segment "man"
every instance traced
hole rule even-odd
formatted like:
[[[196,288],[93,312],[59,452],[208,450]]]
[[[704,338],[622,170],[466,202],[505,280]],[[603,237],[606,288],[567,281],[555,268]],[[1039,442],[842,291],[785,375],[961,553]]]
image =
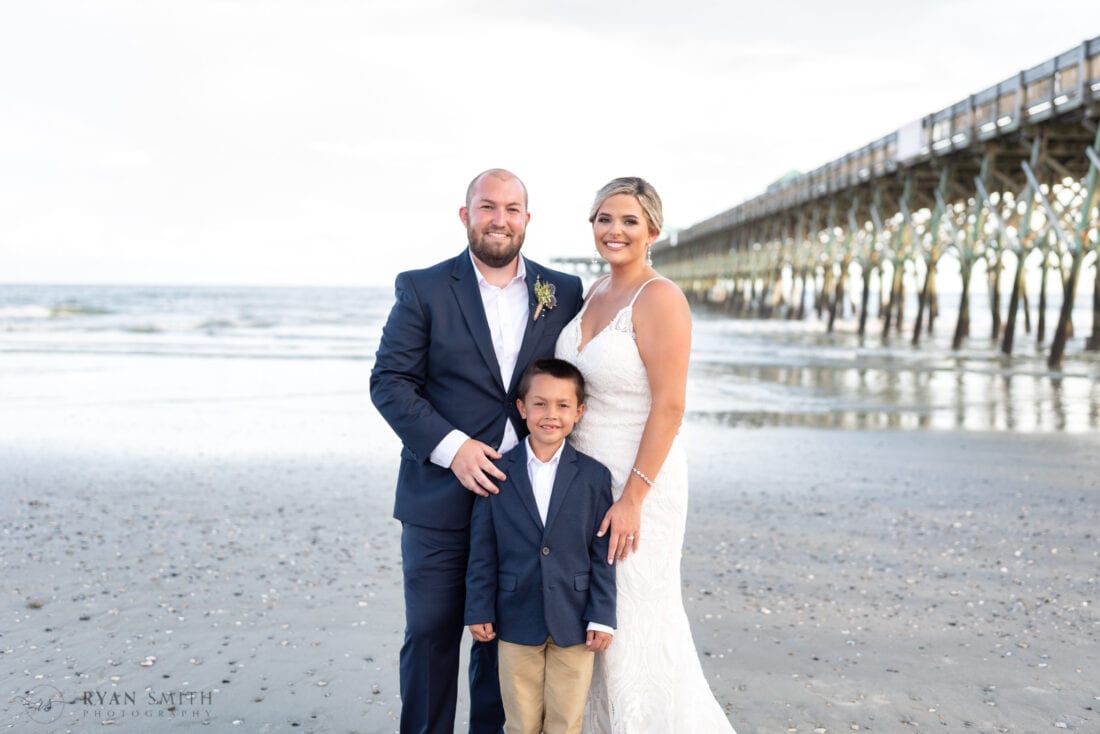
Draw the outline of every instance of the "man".
[[[456,257],[423,270],[405,272],[396,277],[396,300],[384,329],[371,378],[371,400],[403,442],[397,482],[394,516],[402,522],[402,550],[406,615],[405,640],[400,654],[401,734],[452,734],[456,709],[459,651],[462,636],[470,516],[475,496],[499,492],[495,482],[507,478],[492,463],[527,434],[515,403],[517,382],[528,362],[553,355],[557,335],[581,307],[582,291],[579,278],[551,270],[519,256],[529,218],[526,187],[513,173],[493,168],[473,178],[458,216],[466,228],[469,247]],[[474,642],[470,657],[470,734],[499,734],[504,720],[498,681],[496,642]]]

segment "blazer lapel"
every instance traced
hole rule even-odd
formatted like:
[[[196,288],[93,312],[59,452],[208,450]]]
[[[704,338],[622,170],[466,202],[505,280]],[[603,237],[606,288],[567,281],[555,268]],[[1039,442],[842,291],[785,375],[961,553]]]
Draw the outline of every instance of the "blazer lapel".
[[[550,531],[565,501],[566,496],[573,485],[577,473],[575,449],[567,441],[560,458],[550,500],[545,528],[546,534]]]
[[[468,251],[464,251],[456,260],[452,275],[451,287],[455,295],[461,313],[477,347],[484,360],[495,383],[503,390],[505,389],[500,373],[500,366],[494,350],[474,267]]]
[[[516,369],[512,377],[509,392],[517,386],[524,367],[529,364],[545,330],[546,308],[536,321],[533,317],[538,306],[535,296],[534,285],[537,278],[541,278],[542,282],[549,282],[542,271],[533,263],[525,258],[526,274],[525,278],[529,302],[529,313],[523,339],[517,356]]]
[[[536,525],[541,530],[543,526],[538,510],[527,468],[527,450],[525,442],[521,441],[519,445],[512,452],[512,457],[510,469],[507,474],[515,486],[516,492]]]

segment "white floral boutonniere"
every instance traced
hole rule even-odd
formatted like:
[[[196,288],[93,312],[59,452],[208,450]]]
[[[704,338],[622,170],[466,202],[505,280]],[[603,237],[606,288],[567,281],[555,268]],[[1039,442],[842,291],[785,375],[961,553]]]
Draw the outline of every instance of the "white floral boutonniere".
[[[543,313],[544,309],[552,309],[557,306],[556,291],[556,286],[548,282],[542,282],[537,274],[533,289],[537,304],[532,321],[537,320]]]

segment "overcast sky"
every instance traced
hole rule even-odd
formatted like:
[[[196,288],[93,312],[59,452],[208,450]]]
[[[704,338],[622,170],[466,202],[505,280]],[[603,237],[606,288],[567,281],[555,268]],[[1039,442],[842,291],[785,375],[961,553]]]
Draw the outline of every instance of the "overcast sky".
[[[739,3],[709,0],[509,2],[386,0],[160,0],[0,0],[0,282],[351,284],[388,283],[400,269],[424,266],[460,251],[466,240],[457,215],[469,178],[486,167],[509,167],[528,183],[532,216],[524,252],[537,260],[592,252],[587,213],[593,193],[612,176],[640,175],[655,183],[665,202],[666,224],[685,227],[749,198],[790,169],[808,170],[1100,34],[1100,2],[1085,0],[1050,3],[941,1],[901,4],[875,1]]]

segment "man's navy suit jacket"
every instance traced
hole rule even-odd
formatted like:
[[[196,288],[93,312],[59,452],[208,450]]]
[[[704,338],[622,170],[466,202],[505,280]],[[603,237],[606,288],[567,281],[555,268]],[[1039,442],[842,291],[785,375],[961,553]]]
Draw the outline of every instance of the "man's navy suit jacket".
[[[615,567],[607,562],[609,534],[597,539],[596,532],[612,502],[610,471],[605,466],[566,443],[560,457],[545,524],[541,520],[528,474],[526,442],[522,442],[496,463],[509,478],[500,484],[500,493],[476,500],[471,523],[471,551],[467,571],[465,624],[493,623],[497,639],[516,644],[541,646],[549,636],[560,647],[585,643],[588,621],[616,627]]]
[[[458,256],[426,269],[404,272],[395,279],[396,300],[384,328],[370,380],[372,401],[403,443],[396,490],[394,517],[404,522],[436,529],[466,529],[475,495],[463,487],[450,470],[430,463],[430,453],[453,428],[471,437],[499,449],[504,435],[506,421],[510,419],[521,440],[527,432],[515,406],[517,384],[524,368],[535,359],[553,356],[558,334],[580,309],[583,294],[580,279],[525,259],[530,314],[510,385],[503,385],[477,281],[477,275],[468,250]],[[537,321],[532,318],[537,307],[533,288],[536,278],[556,286],[557,307],[543,310]]]

